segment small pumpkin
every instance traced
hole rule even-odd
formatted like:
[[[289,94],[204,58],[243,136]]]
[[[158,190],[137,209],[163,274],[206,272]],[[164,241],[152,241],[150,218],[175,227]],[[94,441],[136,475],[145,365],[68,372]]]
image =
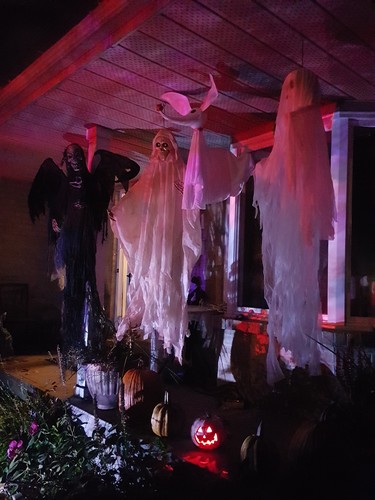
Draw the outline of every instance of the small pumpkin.
[[[209,450],[215,449],[221,445],[225,438],[225,428],[222,420],[219,416],[207,414],[205,416],[195,419],[191,427],[191,438],[194,444],[199,448]]]
[[[280,457],[275,443],[266,436],[264,436],[263,425],[263,421],[261,421],[258,426],[256,432],[247,436],[243,441],[240,449],[241,473],[252,478],[262,478],[273,474],[275,475],[280,473]]]
[[[240,458],[242,466],[253,473],[258,474],[259,472],[259,453],[262,441],[261,431],[262,425],[261,421],[257,429],[255,434],[251,434],[246,437],[242,443],[240,450]]]
[[[318,419],[311,419],[303,421],[297,428],[292,436],[289,444],[288,457],[289,466],[292,471],[317,471],[332,470],[332,463],[335,467],[344,466],[350,462],[358,449],[358,444],[357,439],[358,433],[357,422],[353,420],[351,415],[336,413],[337,408],[329,407],[323,411]]]
[[[144,423],[150,419],[154,407],[163,397],[164,388],[159,374],[156,372],[145,367],[142,361],[137,368],[128,369],[122,377],[123,386],[122,391],[122,396],[120,400],[120,411],[124,409],[130,421],[136,421]]]
[[[158,403],[153,410],[151,417],[151,427],[153,432],[160,437],[169,437],[178,435],[182,428],[183,424],[183,413],[179,407],[171,404],[169,400],[169,395],[168,391],[165,391],[164,396],[164,402]]]

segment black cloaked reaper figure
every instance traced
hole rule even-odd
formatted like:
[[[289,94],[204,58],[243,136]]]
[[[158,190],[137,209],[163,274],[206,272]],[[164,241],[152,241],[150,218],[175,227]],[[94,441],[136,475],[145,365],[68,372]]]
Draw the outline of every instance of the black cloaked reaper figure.
[[[98,235],[101,231],[102,242],[107,238],[108,207],[114,191],[115,182],[121,182],[126,192],[130,180],[140,172],[139,164],[128,158],[105,150],[97,150],[93,157],[91,171],[87,168],[84,150],[77,144],[71,144],[64,151],[60,168],[50,157],[43,161],[33,181],[28,197],[29,214],[33,223],[42,215],[48,214],[48,240],[55,248],[55,268],[63,293],[63,299],[61,321],[61,332],[62,352],[66,354],[70,352],[88,347],[93,351],[101,349],[103,341],[114,333],[114,328],[104,312],[97,289],[96,276],[96,255]],[[65,165],[66,173],[62,170]]]

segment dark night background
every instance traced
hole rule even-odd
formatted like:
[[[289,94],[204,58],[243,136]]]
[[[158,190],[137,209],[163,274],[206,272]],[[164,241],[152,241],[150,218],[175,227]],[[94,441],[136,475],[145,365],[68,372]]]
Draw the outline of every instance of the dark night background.
[[[82,20],[88,13],[99,5],[100,0],[0,0],[0,87],[3,87],[12,80],[44,52],[55,43],[68,31]]]

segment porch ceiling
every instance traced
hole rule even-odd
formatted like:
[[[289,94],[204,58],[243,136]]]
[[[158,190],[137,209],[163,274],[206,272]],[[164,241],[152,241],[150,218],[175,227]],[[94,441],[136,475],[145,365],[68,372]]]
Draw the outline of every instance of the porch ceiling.
[[[356,101],[374,102],[375,96],[375,5],[371,0],[354,1],[350,0],[140,0],[102,0],[80,23],[76,25],[21,73],[0,90],[0,147],[2,151],[0,177],[32,179],[44,157],[51,156],[58,160],[67,144],[74,141],[86,146],[86,125],[95,124],[111,131],[115,151],[127,155],[142,163],[149,157],[151,138],[160,127],[168,126],[155,109],[163,92],[174,90],[186,94],[193,105],[201,103],[209,87],[209,74],[213,74],[220,96],[209,109],[206,138],[210,146],[221,146],[271,131],[276,114],[282,81],[289,72],[302,66],[310,69],[319,77],[324,105]],[[189,148],[191,128],[173,125],[172,129],[181,148]]]

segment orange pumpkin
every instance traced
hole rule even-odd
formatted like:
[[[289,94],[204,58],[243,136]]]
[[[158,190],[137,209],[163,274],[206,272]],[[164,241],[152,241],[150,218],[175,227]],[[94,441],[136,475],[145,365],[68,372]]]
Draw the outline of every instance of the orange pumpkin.
[[[120,410],[124,409],[130,422],[149,422],[153,409],[158,402],[162,399],[164,390],[161,378],[158,373],[141,365],[137,368],[133,368],[126,371],[122,379],[123,384],[122,395],[120,402]]]
[[[212,416],[208,414],[206,416],[197,418],[193,423],[191,427],[191,439],[196,446],[202,449],[212,450],[220,446],[225,438],[225,430],[223,422],[221,418],[215,415]]]

